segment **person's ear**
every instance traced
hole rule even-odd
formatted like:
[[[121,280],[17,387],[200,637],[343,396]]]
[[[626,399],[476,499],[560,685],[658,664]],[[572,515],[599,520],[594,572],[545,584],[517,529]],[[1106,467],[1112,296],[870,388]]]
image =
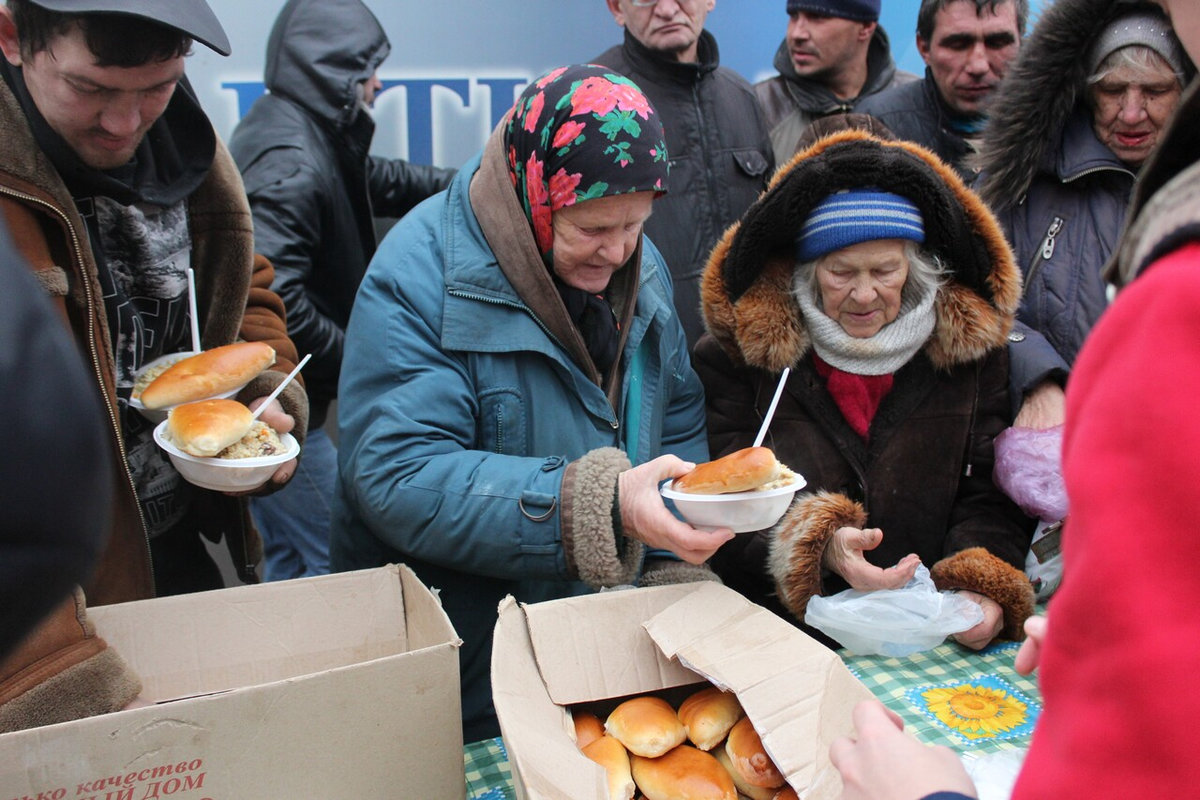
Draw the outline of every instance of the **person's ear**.
[[[607,6],[617,24],[623,27],[625,26],[625,14],[621,6],[621,0],[606,0]]]
[[[869,23],[864,23],[859,35],[859,40],[869,42],[872,38],[877,27],[878,22],[867,22]]]
[[[6,60],[14,66],[21,66],[22,62],[20,45],[17,28],[11,11],[7,5],[0,5],[0,49],[3,53]]]
[[[916,35],[916,44],[919,54],[928,65],[930,52],[930,42],[919,35]]]

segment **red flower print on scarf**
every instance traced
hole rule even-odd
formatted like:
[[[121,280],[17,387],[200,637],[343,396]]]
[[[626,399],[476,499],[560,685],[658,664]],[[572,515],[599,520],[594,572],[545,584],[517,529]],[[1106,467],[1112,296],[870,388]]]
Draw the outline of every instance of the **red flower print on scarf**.
[[[552,144],[553,148],[559,148],[567,145],[573,142],[587,128],[584,124],[574,120],[570,120],[563,123],[555,134]]]
[[[538,80],[535,84],[538,89],[542,89],[554,81],[560,76],[566,72],[568,68],[566,66],[555,69]]]
[[[544,163],[532,153],[526,163],[526,191],[535,238],[542,253],[548,252],[554,243],[551,223],[551,210],[549,204],[549,196],[544,175]]]
[[[545,101],[544,93],[538,93],[532,100],[526,113],[524,123],[524,131],[531,133],[535,131],[543,109]]]
[[[560,168],[550,179],[549,183],[550,203],[550,208],[555,211],[564,207],[574,205],[577,199],[576,190],[580,183],[582,178],[580,173],[567,174],[565,170]]]

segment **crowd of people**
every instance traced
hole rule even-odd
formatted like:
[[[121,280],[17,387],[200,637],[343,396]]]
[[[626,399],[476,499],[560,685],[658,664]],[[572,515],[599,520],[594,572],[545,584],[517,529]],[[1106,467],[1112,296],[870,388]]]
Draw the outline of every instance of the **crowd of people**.
[[[813,596],[904,587],[923,563],[938,586],[979,604],[983,621],[953,637],[965,649],[1025,639],[1017,668],[1040,671],[1045,704],[1016,796],[1106,794],[1186,794],[1198,770],[1147,767],[1165,749],[1190,765],[1190,703],[1179,704],[1193,636],[1190,509],[1196,503],[1192,416],[1198,284],[1195,60],[1200,53],[1200,16],[1188,0],[1049,0],[1027,37],[1028,0],[922,0],[913,26],[925,78],[897,70],[876,0],[785,0],[788,22],[771,77],[754,85],[724,65],[706,22],[716,0],[605,0],[624,41],[531,80],[472,159],[450,170],[370,154],[388,35],[363,0],[287,0],[266,41],[265,88],[225,146],[184,74],[194,43],[228,56],[227,35],[205,0],[7,0],[0,8],[0,270],[5,384],[36,388],[6,397],[6,513],[0,562],[0,732],[118,710],[137,698],[137,672],[95,634],[86,607],[223,587],[210,547],[223,543],[240,581],[276,580],[404,562],[439,595],[459,637],[464,739],[497,736],[489,676],[497,604],[508,594],[528,603],[615,587],[718,580],[837,648],[803,620]],[[176,472],[131,401],[135,375],[158,357],[193,350],[193,330],[205,350],[240,340],[269,343],[277,362],[237,393],[253,409],[308,355],[308,368],[263,410],[261,420],[304,446],[253,493],[227,494],[195,487]],[[752,443],[769,406],[775,415],[766,444],[808,482],[776,526],[744,535],[692,528],[660,495],[660,483]],[[1060,428],[1071,511],[1064,530],[1065,576],[1048,619],[1037,615],[1024,567],[1036,523],[993,480],[994,439],[1007,428]],[[948,752],[919,745],[879,703],[855,710],[856,734],[831,748],[849,798],[973,797],[971,782]],[[378,240],[379,219],[399,220]]]

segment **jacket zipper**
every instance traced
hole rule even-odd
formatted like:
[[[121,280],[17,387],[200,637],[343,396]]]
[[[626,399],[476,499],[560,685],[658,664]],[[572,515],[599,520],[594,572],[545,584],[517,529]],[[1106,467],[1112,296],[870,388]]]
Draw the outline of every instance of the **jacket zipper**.
[[[1028,270],[1025,278],[1023,294],[1031,286],[1036,275],[1042,265],[1052,258],[1056,244],[1056,238],[1066,223],[1062,217],[1054,216]]]
[[[1,185],[0,191],[9,196],[41,207],[63,222],[69,234],[75,260],[80,266],[80,282],[85,294],[85,300],[88,313],[88,343],[90,359],[106,410],[115,435],[121,460],[121,468],[133,497],[146,546],[145,564],[152,591],[156,593],[150,550],[148,528],[137,495],[136,488],[128,466],[128,460],[118,416],[109,398],[100,364],[98,349],[95,337],[96,325],[96,310],[89,280],[82,270],[82,247],[77,233],[68,216],[54,205],[42,199]]]

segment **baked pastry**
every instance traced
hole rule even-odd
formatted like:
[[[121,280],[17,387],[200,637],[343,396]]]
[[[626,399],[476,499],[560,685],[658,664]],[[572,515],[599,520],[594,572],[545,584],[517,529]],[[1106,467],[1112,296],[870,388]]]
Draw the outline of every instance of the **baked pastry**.
[[[647,758],[634,755],[630,757],[632,773],[638,788],[648,800],[737,800],[736,787],[730,775],[710,753],[706,753],[688,745],[679,745],[658,758]]]
[[[275,349],[263,342],[239,342],[208,350],[178,361],[166,369],[142,391],[139,400],[146,409],[160,409],[179,404],[213,397],[243,386],[276,361]]]
[[[769,788],[781,788],[786,783],[785,778],[763,747],[760,737],[748,717],[744,717],[731,729],[726,742],[725,749],[734,768],[746,783],[755,786]]]
[[[778,462],[773,452],[767,447],[744,448],[717,459],[700,464],[692,471],[674,480],[672,488],[681,492],[693,494],[722,494],[756,490],[789,483],[794,479],[794,473]]]
[[[774,800],[778,791],[774,788],[760,787],[747,783],[733,765],[724,747],[718,747],[711,752],[714,756],[730,775],[740,796],[744,796],[750,800]]]
[[[231,399],[217,398],[179,405],[170,410],[166,425],[167,438],[184,452],[197,457],[214,457],[227,447],[241,440],[254,421],[252,412],[243,404]]]
[[[595,714],[585,711],[574,711],[572,714],[577,746],[582,749],[592,742],[604,735],[604,725]]]
[[[611,800],[632,800],[636,788],[631,773],[630,759],[626,748],[614,737],[604,734],[580,749],[588,758],[604,767],[608,778],[608,795]]]
[[[714,685],[695,692],[682,702],[678,710],[678,716],[685,728],[689,740],[700,750],[708,751],[722,743],[735,723],[744,716],[744,712],[735,694],[723,691]]]
[[[623,702],[612,711],[605,723],[605,731],[617,739],[632,753],[640,756],[652,758],[660,756],[686,740],[686,732],[675,711],[665,700],[652,696],[639,696]]]

